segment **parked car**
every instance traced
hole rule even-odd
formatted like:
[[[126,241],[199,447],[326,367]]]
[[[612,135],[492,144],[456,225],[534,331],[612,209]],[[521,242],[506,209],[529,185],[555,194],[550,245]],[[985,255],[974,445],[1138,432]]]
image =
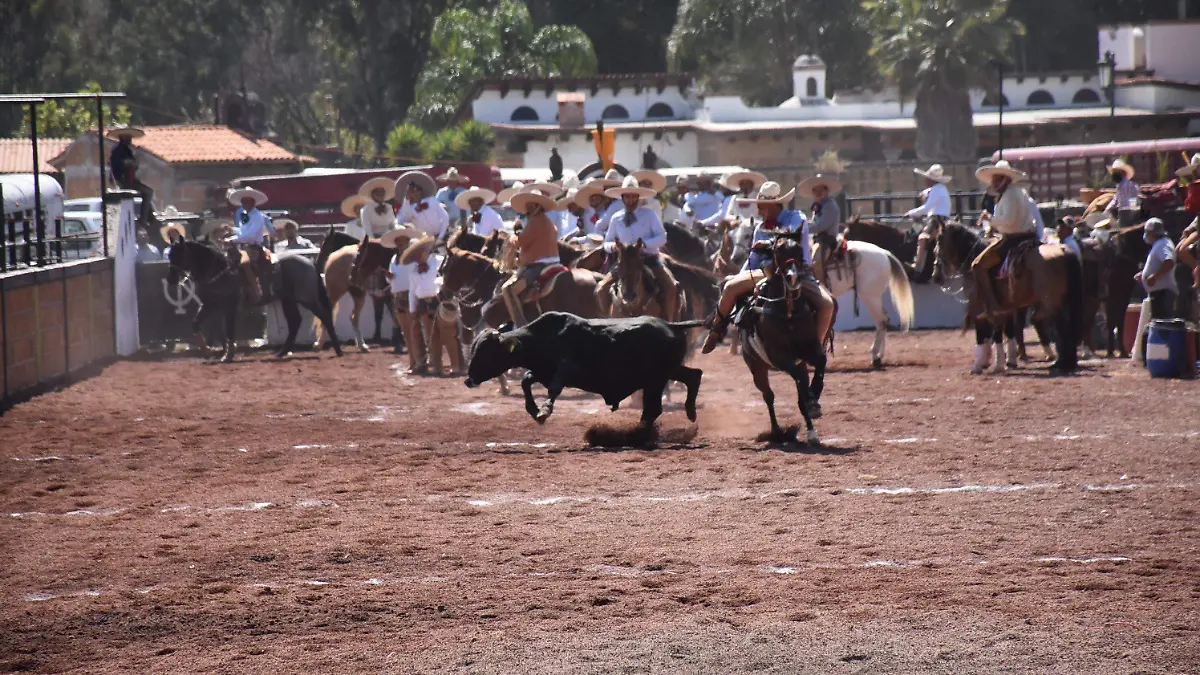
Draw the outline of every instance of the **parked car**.
[[[103,200],[98,197],[91,197],[66,200],[64,204],[65,211],[72,212],[93,212],[98,213],[102,212],[104,207]],[[140,209],[141,197],[134,198],[135,206]]]
[[[64,259],[79,259],[92,257],[100,255],[102,250],[102,229],[101,214],[93,211],[69,211],[64,214],[62,229],[63,254]]]

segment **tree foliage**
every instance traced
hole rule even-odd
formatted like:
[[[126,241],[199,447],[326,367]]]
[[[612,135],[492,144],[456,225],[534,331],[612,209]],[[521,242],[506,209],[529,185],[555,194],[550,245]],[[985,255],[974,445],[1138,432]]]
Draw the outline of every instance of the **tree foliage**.
[[[38,134],[42,137],[72,138],[98,126],[96,103],[94,99],[68,100],[50,100],[36,106]],[[114,106],[106,102],[104,106],[104,119],[106,128],[128,124],[133,116],[127,106],[121,104]],[[18,133],[26,136],[30,131],[30,118],[27,106]],[[98,83],[90,82],[83,88],[84,92],[98,93],[102,91]]]

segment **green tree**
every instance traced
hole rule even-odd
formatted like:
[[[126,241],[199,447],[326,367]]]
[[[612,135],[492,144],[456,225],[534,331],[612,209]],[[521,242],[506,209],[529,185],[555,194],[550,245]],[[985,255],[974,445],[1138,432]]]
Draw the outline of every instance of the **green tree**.
[[[385,145],[386,153],[389,157],[395,158],[402,163],[406,160],[423,160],[430,157],[429,150],[430,140],[424,130],[411,124],[401,124],[392,129],[387,136]]]
[[[882,73],[897,83],[902,97],[915,99],[914,117],[917,125],[916,154],[923,161],[970,161],[977,157],[977,138],[968,94],[969,88],[986,86],[988,76],[994,71],[989,62],[1003,57],[1012,38],[1024,33],[1021,24],[1007,15],[1008,0],[864,0],[863,5],[869,16],[876,42],[870,53],[879,62]]]
[[[461,137],[462,146],[461,159],[468,161],[485,162],[490,160],[495,137],[494,132],[490,125],[473,120],[466,120],[456,129]]]
[[[464,159],[463,155],[464,145],[461,135],[456,129],[449,128],[435,133],[430,137],[426,149],[427,155],[430,159],[443,161]]]
[[[95,99],[67,100],[56,100],[50,99],[36,107],[39,137],[73,138],[98,127]],[[110,128],[116,125],[129,124],[132,117],[130,110],[124,104],[115,106],[105,104],[105,127]],[[18,133],[26,136],[30,131],[30,121],[27,106]],[[82,91],[90,93],[98,93],[102,90],[97,82],[89,82]]]

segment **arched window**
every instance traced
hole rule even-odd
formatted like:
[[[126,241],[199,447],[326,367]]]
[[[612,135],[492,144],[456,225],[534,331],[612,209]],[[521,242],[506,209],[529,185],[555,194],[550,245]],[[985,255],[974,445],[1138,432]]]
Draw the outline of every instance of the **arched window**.
[[[1000,104],[994,92],[989,92],[982,101],[981,106],[984,107],[998,107]],[[1007,96],[1003,96],[1001,99],[1006,107],[1010,105]]]
[[[657,102],[650,106],[646,115],[649,118],[674,118],[675,116],[673,109],[668,104],[661,102]]]
[[[511,120],[515,122],[531,121],[534,122],[539,121],[539,117],[536,111],[531,106],[520,106],[512,113]]]
[[[1101,101],[1099,94],[1095,90],[1089,89],[1080,89],[1074,96],[1071,103],[1097,103]]]
[[[629,119],[629,114],[626,108],[618,104],[613,104],[605,108],[602,113],[602,119]]]
[[[1048,92],[1044,90],[1036,90],[1030,94],[1027,100],[1027,105],[1053,105],[1055,102],[1053,96]]]
[[[816,78],[808,77],[806,84],[806,96],[810,98],[817,97],[817,82]]]

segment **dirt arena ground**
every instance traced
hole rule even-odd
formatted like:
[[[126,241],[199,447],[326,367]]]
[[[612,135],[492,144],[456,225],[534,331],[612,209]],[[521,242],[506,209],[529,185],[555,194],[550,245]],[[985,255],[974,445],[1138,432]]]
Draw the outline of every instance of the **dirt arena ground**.
[[[698,437],[686,445],[650,451],[598,451],[583,447],[582,432],[596,420],[636,419],[636,411],[608,412],[597,399],[569,393],[543,428],[491,385],[469,391],[456,379],[409,379],[393,354],[300,355],[281,363],[255,353],[228,367],[190,358],[113,364],[100,376],[18,406],[0,418],[0,670],[50,672],[682,672],[872,673],[876,672],[1200,673],[1200,423],[1193,414],[1200,383],[1153,380],[1123,362],[1091,362],[1079,377],[1050,379],[1039,364],[1002,378],[969,376],[970,340],[952,331],[891,336],[887,371],[867,370],[868,334],[842,336],[824,399],[821,448],[766,449],[752,439],[766,428],[766,412],[739,358],[721,352],[696,361],[705,370]],[[781,415],[797,421],[794,387],[776,376]],[[677,404],[663,420],[668,428],[687,426]]]

